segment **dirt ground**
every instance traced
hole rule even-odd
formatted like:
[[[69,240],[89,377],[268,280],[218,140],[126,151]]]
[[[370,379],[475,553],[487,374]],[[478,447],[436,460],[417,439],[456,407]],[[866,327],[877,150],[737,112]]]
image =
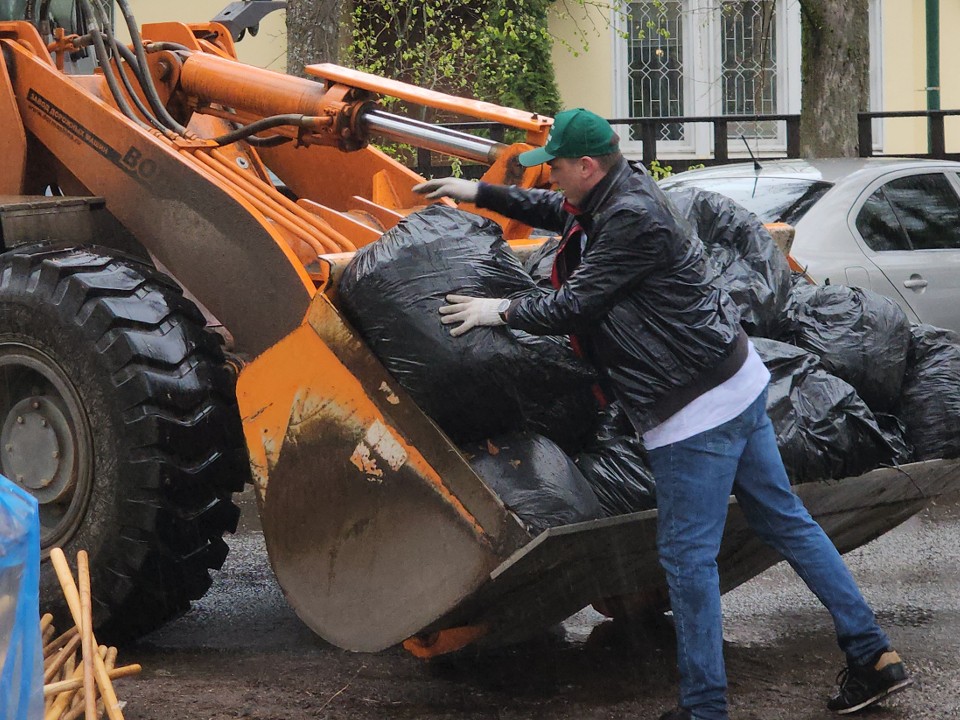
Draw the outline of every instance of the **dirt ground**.
[[[271,572],[258,525],[248,505],[242,530],[231,541],[232,552],[209,594],[185,616],[121,654],[120,662],[140,662],[145,670],[139,677],[117,681],[127,720],[282,718],[377,719],[654,718],[674,703],[676,683],[672,631],[665,620],[662,627],[629,627],[610,622],[588,609],[528,644],[479,653],[469,651],[426,664],[397,649],[373,655],[352,654],[329,646],[306,629],[287,606]],[[902,720],[960,718],[960,497],[936,505],[847,558],[864,591],[913,672],[917,685],[862,717]],[[842,663],[828,615],[783,563],[724,597],[725,631],[732,718],[744,720],[816,720],[833,716],[823,708]]]

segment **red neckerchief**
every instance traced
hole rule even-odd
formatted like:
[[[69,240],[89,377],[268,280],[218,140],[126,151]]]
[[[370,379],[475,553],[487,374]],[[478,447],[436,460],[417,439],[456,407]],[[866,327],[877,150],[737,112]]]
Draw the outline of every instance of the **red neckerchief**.
[[[565,233],[557,250],[551,272],[551,285],[558,290],[575,270],[581,261],[582,249],[580,235],[584,230],[576,218],[581,214],[580,210],[565,199],[562,208],[575,218],[569,230]],[[585,357],[580,339],[574,334],[569,334],[571,346],[576,356],[580,358]],[[592,390],[600,408],[605,408],[608,402],[599,384],[593,384]],[[570,239],[576,239],[571,244]]]

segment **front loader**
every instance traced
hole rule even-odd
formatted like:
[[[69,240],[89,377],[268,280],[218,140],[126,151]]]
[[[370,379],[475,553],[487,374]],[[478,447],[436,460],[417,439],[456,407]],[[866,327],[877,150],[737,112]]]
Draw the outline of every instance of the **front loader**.
[[[230,495],[253,480],[270,561],[291,605],[312,630],[343,649],[373,652],[399,643],[424,658],[480,641],[507,640],[561,620],[592,601],[628,595],[662,603],[663,583],[655,553],[655,510],[552,529],[535,538],[472,470],[461,453],[391,377],[337,309],[337,280],[349,258],[424,203],[411,189],[422,178],[370,145],[371,137],[399,141],[488,165],[484,180],[532,187],[550,184],[545,168],[521,169],[515,155],[546,141],[550,118],[442,94],[331,65],[308,66],[307,80],[239,64],[230,30],[220,23],[159,23],[137,28],[124,0],[118,6],[132,33],[129,47],[116,42],[106,10],[93,0],[41,2],[4,0],[0,10],[0,264],[0,469],[40,501],[44,553],[55,546],[91,552],[96,623],[102,632],[129,639],[155,628],[202,595],[225,556],[224,532],[234,530],[238,515]],[[842,551],[859,546],[915,514],[930,498],[959,484],[957,462],[934,461],[796,489]],[[383,95],[524,131],[527,141],[509,146],[387,113],[378,102]],[[733,500],[720,563],[725,590],[754,576],[779,559],[748,532]],[[535,245],[524,225],[492,215],[518,252]],[[56,580],[45,568],[42,591],[53,599]]]

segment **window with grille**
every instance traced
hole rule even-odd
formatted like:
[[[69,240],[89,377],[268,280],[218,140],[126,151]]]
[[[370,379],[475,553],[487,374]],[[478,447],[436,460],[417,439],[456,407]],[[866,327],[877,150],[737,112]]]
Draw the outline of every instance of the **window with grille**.
[[[780,114],[796,114],[800,111],[801,19],[800,4],[793,0],[627,0],[626,4],[612,3],[611,18],[616,29],[614,81],[616,93],[612,112],[618,117],[661,117]],[[709,155],[714,141],[713,130],[707,123],[668,123],[660,127],[657,137],[658,151],[676,157]],[[730,155],[744,155],[745,148],[738,138],[742,134],[756,153],[782,153],[786,148],[786,125],[781,121],[750,121],[727,124]],[[869,0],[871,57],[871,109],[882,108],[882,80],[880,64],[882,49],[881,0]],[[628,153],[640,153],[642,139],[639,126],[622,126],[618,128]],[[882,121],[875,120],[875,151],[882,146]]]
[[[629,111],[632,117],[674,117],[684,115],[683,83],[684,79],[682,3],[677,1],[649,0],[631,3],[627,17],[628,95]],[[678,123],[661,125],[659,139],[675,141],[684,139],[684,126]],[[631,140],[639,140],[639,127],[631,126]]]
[[[721,48],[721,72],[720,76],[722,115],[745,115],[774,114],[778,112],[777,95],[776,8],[775,0],[763,0],[737,1],[725,0],[721,3],[720,22]],[[771,139],[777,138],[777,123],[773,121],[734,124],[729,125],[729,137],[738,137],[742,134],[750,138]]]

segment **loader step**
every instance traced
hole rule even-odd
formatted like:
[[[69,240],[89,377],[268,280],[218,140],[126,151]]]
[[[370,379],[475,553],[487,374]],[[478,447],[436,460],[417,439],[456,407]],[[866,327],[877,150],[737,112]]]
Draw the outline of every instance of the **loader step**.
[[[96,215],[105,214],[105,198],[93,196],[70,197],[62,196],[0,196],[0,241],[5,249],[27,244],[53,240],[66,243],[88,243],[94,236],[100,219]]]

